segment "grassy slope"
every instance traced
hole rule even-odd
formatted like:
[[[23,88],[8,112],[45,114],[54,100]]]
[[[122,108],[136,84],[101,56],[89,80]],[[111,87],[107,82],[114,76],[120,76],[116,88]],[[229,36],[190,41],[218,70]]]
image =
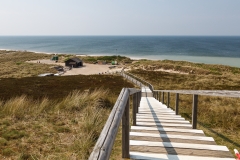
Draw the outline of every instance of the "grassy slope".
[[[134,87],[133,85],[125,81],[119,76],[97,76],[80,76],[58,77],[32,77],[17,79],[1,79],[0,88],[0,95],[4,100],[0,102],[0,146],[1,150],[0,155],[0,159],[4,157],[21,158],[34,156],[33,157],[41,159],[67,159],[71,158],[86,159],[91,151],[104,124],[118,95],[123,87]],[[100,87],[99,91],[95,92],[95,90]],[[72,91],[75,93],[69,95]],[[23,94],[27,96],[18,96]]]
[[[7,53],[0,52],[0,66],[2,69],[0,72],[0,159],[87,159],[93,147],[118,96],[123,87],[134,87],[131,83],[125,82],[121,76],[109,75],[102,75],[58,77],[31,77],[43,72],[52,72],[50,65],[36,64],[29,64],[24,61],[31,60],[45,58],[50,58],[49,55],[41,54],[37,54],[26,52],[13,52]],[[122,154],[119,150],[119,144],[114,149],[114,158]]]
[[[205,90],[240,90],[240,79],[239,68],[230,67],[217,65],[202,65],[186,62],[180,62],[164,61],[152,62],[152,63],[144,61],[136,64],[145,70],[139,69],[133,70],[130,72],[142,78],[151,83],[154,87],[154,89],[169,90],[174,89],[179,90],[183,89],[196,90],[200,89]],[[234,148],[240,148],[240,142],[238,137],[240,136],[240,100],[237,98],[228,98],[205,96],[200,96],[199,99],[198,118],[199,122],[198,124],[199,128],[204,130],[207,135],[213,136],[218,144],[227,145],[231,152],[232,152]],[[187,118],[191,121],[191,114],[192,96],[188,95],[180,95],[180,114]],[[179,63],[183,63],[182,64],[181,68],[191,68],[195,72],[191,73],[185,70],[180,71],[190,74],[185,74],[169,73],[158,71],[154,71],[154,69],[164,68],[165,69],[170,69],[174,70],[174,66],[179,65]],[[175,104],[174,99],[175,95],[171,93],[171,101],[170,105],[173,109]],[[219,71],[217,72],[211,72],[212,68]]]

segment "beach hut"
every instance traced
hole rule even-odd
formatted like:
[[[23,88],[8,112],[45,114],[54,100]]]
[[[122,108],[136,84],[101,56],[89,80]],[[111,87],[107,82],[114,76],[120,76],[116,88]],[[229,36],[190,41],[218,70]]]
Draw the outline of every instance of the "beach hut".
[[[65,61],[65,66],[68,66],[73,68],[77,68],[83,66],[83,64],[82,60],[78,59],[80,58],[74,57],[76,58],[72,58]]]

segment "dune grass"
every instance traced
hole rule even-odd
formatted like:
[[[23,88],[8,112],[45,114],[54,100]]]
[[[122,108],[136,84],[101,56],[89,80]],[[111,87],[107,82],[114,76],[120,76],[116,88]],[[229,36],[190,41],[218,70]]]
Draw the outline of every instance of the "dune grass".
[[[27,63],[26,61],[42,59],[49,59],[52,55],[36,53],[24,51],[6,51],[0,50],[0,68],[1,66],[0,74],[0,78],[16,78],[29,77],[36,76],[42,73],[45,73],[49,72],[56,73],[56,70],[52,68],[53,66],[54,65],[49,65],[38,63]]]
[[[1,149],[0,158],[9,157],[13,159],[87,159],[104,125],[112,106],[108,98],[108,90],[98,89],[91,92],[86,92],[74,91],[60,101],[52,100],[45,98],[39,101],[23,96],[12,98],[5,102],[1,102],[0,109],[0,113],[1,117],[0,122],[1,129],[0,134],[0,151]]]
[[[36,77],[14,78],[1,78],[0,85],[0,159],[33,159],[87,159],[97,139],[120,92],[123,87],[134,87],[132,84],[124,80],[121,76],[113,75],[93,75],[89,76],[79,75],[78,76],[50,77]],[[115,157],[122,153],[117,151],[121,146],[116,146],[113,152]]]

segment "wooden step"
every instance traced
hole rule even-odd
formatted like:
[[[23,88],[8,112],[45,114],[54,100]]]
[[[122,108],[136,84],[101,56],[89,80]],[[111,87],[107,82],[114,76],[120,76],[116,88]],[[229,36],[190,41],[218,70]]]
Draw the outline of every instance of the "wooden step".
[[[142,160],[140,159],[149,160],[165,160],[169,159],[170,160],[234,160],[234,158],[228,158],[212,157],[197,156],[181,155],[176,155],[166,154],[150,153],[134,152],[130,152],[130,158],[133,159],[137,159]]]
[[[205,133],[201,130],[193,129],[181,129],[175,128],[159,127],[151,127],[135,126],[131,126],[131,130],[140,130],[155,131],[159,131],[174,132],[179,132],[194,133]]]
[[[150,133],[134,132],[130,132],[130,136],[148,137],[153,137],[168,138],[183,139],[193,140],[200,141],[213,141],[215,140],[211,137],[201,136],[190,136],[182,135],[162,134],[154,134]]]
[[[190,127],[191,129],[192,125],[190,124],[180,124],[166,123],[161,123],[155,122],[157,123],[145,122],[138,122],[137,120],[136,124],[139,126],[142,126],[140,125],[145,126],[164,126],[179,127]]]
[[[146,141],[142,141],[130,140],[130,145],[135,146],[133,145],[138,146],[146,146],[159,147],[157,146],[161,147],[176,148],[195,149],[202,150],[207,150],[224,151],[229,151],[227,147],[226,146],[214,145],[197,144],[186,143],[182,143],[166,142],[156,142]]]

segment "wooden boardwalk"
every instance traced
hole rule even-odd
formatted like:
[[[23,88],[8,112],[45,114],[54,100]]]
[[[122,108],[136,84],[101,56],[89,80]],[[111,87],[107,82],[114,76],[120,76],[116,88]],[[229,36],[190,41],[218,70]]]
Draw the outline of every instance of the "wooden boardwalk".
[[[137,125],[131,127],[130,138],[130,159],[155,159],[164,160],[168,159],[175,160],[190,160],[194,159],[199,160],[216,160],[222,159],[227,160],[234,159],[232,154],[231,154],[226,146],[217,145],[212,137],[206,137],[202,130],[192,129],[192,126],[189,121],[187,121],[179,115],[175,115],[175,112],[163,104],[152,97],[152,94],[149,88],[142,88],[142,96],[139,109],[138,110],[136,123]]]

